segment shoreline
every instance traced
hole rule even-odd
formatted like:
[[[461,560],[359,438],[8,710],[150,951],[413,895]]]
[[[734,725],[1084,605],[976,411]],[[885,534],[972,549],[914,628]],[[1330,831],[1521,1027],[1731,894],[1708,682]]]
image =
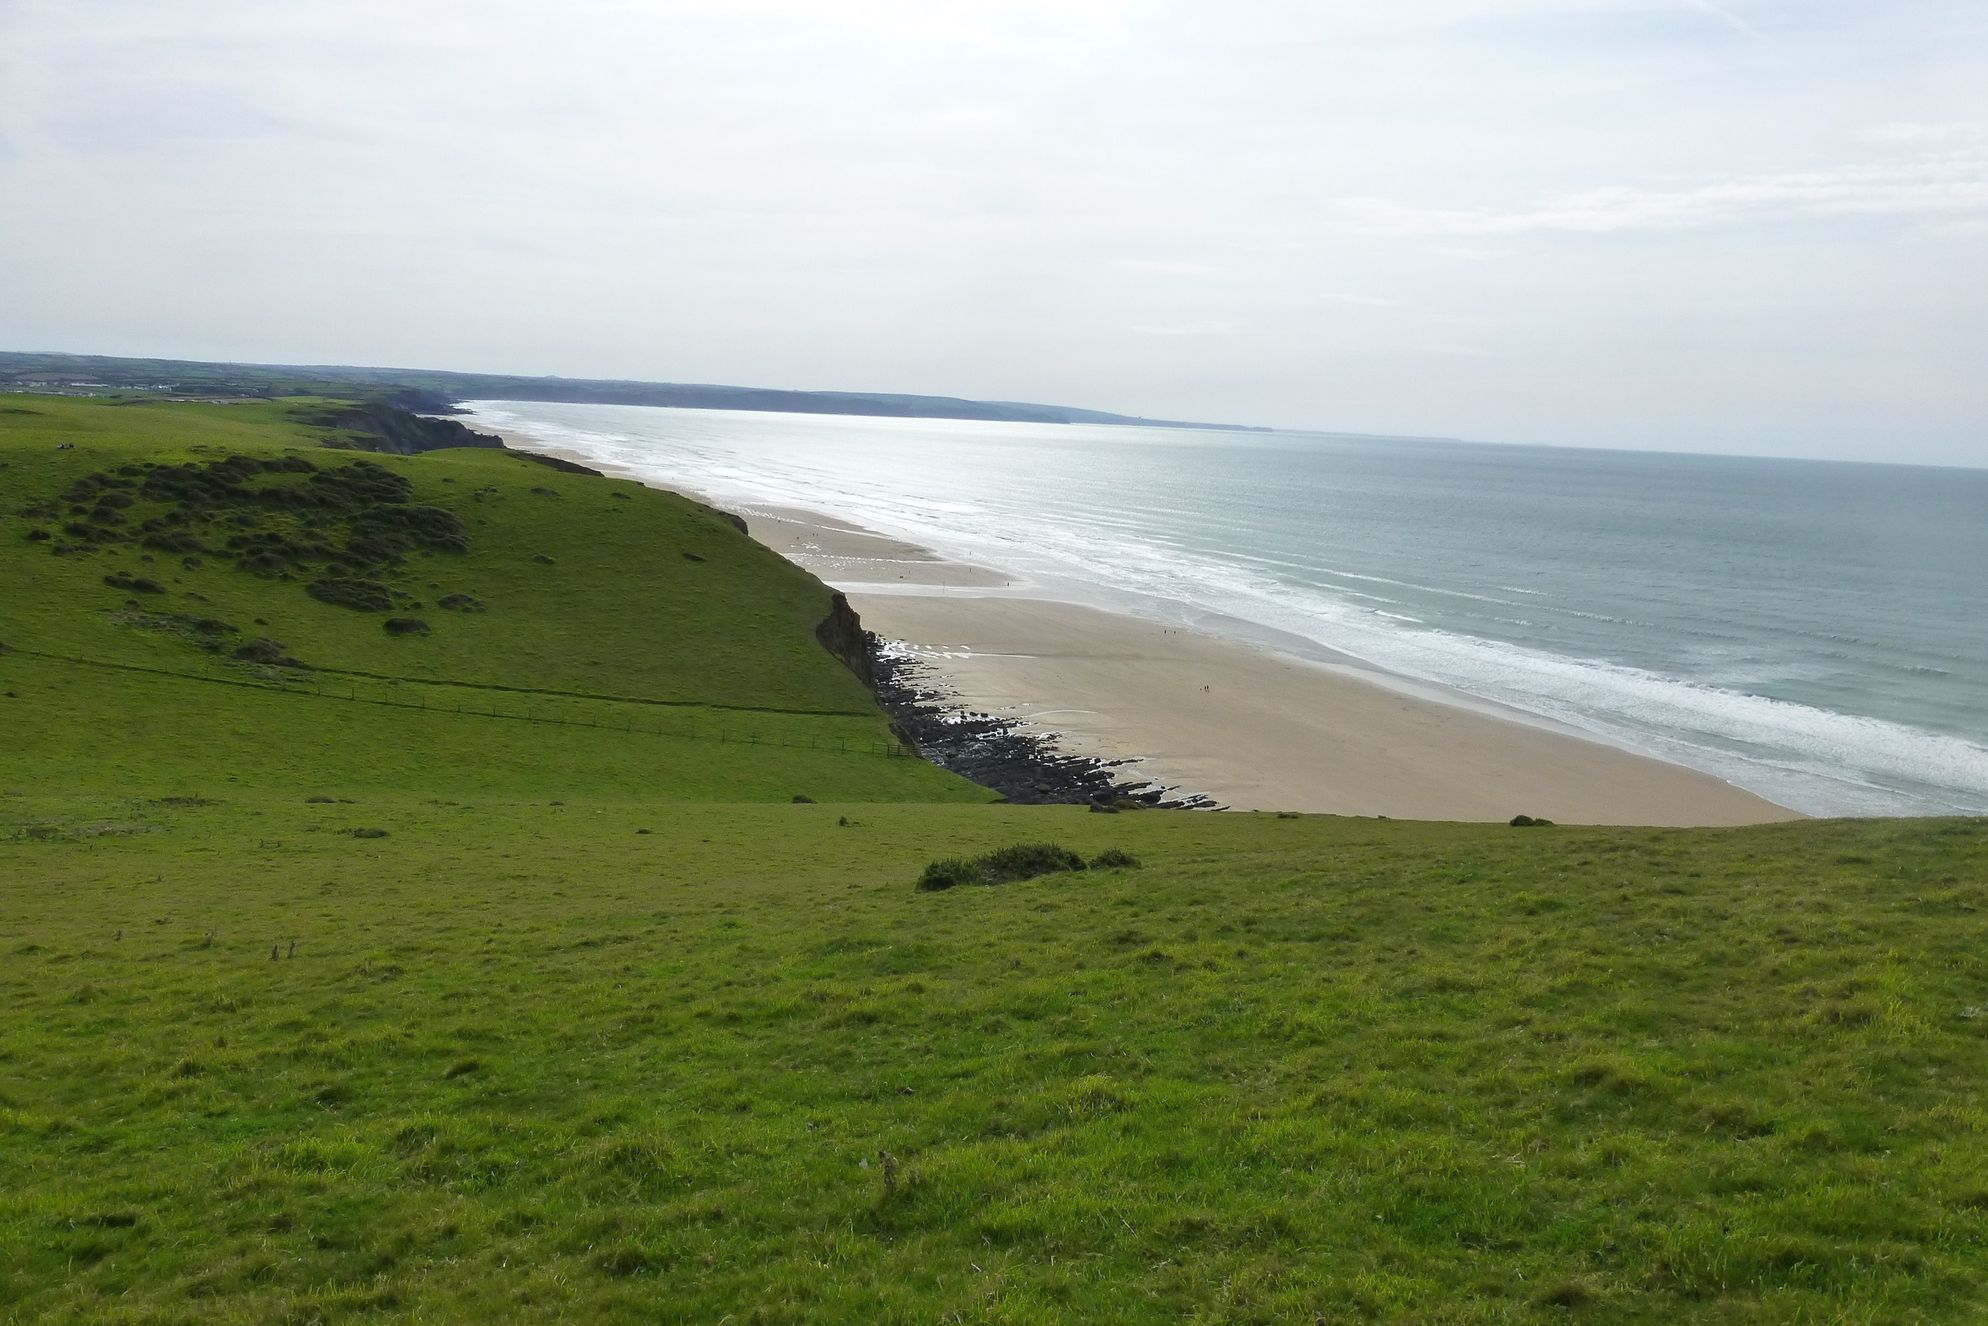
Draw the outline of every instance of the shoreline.
[[[917,680],[962,711],[984,713],[1048,742],[1058,754],[1119,764],[1121,775],[1236,809],[1437,820],[1504,821],[1521,814],[1571,824],[1723,826],[1801,819],[1802,815],[1713,776],[1464,697],[1453,701],[1405,678],[1397,686],[1366,669],[1318,663],[1248,641],[1029,594],[1029,586],[998,570],[952,561],[918,545],[824,513],[773,503],[747,503],[739,509],[753,538],[845,594],[865,626],[908,656]],[[520,430],[504,430],[505,441],[647,484],[647,477]]]

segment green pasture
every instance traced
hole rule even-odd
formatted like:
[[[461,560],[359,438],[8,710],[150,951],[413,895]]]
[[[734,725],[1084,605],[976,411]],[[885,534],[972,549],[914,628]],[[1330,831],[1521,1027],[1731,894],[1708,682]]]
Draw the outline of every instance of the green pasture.
[[[1812,823],[1706,831],[1421,824],[1322,817],[1015,807],[902,753],[861,684],[814,640],[829,592],[692,502],[483,450],[395,458],[334,451],[285,404],[132,405],[0,395],[0,1323],[747,1322],[1909,1323],[1978,1321],[1988,1297],[1988,824],[1970,820]],[[143,467],[296,455],[318,470],[362,458],[408,479],[423,528],[462,530],[467,551],[418,550],[378,564],[394,609],[368,613],[311,597],[312,570],[261,576],[228,559],[58,531],[141,530],[159,503],[106,504],[81,478]],[[1131,864],[921,891],[927,865],[1040,842]],[[178,527],[303,544],[324,534],[289,507]],[[234,656],[254,640],[278,641],[297,667]],[[390,636],[389,616],[419,617],[429,631]]]

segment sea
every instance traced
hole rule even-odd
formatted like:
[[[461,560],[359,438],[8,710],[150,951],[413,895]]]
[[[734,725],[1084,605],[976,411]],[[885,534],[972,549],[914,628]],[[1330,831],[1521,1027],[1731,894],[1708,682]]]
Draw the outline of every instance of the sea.
[[[1988,814],[1988,470],[1498,445],[1315,433],[939,420],[489,401],[469,405],[471,427],[531,433],[562,449],[734,507],[809,507],[1010,575],[1024,594],[1083,602],[1246,640],[1330,665],[1351,666],[1699,769],[1809,815]]]

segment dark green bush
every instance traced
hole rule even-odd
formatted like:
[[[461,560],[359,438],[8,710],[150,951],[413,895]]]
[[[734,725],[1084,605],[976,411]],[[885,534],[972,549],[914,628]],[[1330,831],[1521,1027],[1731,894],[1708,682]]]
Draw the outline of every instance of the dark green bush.
[[[1112,848],[1100,853],[1091,860],[1090,865],[1091,869],[1133,868],[1140,865],[1138,858],[1120,849]]]
[[[996,885],[1020,881],[1049,874],[1085,870],[1087,865],[1080,856],[1057,844],[1037,843],[1011,846],[974,858],[944,858],[930,862],[916,885],[920,890],[935,891],[962,885]]]
[[[436,507],[386,505],[363,511],[353,521],[353,540],[349,547],[373,560],[380,560],[417,548],[466,553],[468,546],[466,534],[458,519],[450,512]]]
[[[977,859],[990,884],[1006,883],[1052,873],[1083,870],[1087,867],[1080,856],[1057,844],[1038,843],[1017,845],[997,850]]]
[[[233,651],[233,657],[237,660],[252,663],[277,666],[302,667],[297,660],[287,655],[286,647],[282,642],[268,639],[253,639],[244,643]]]
[[[936,860],[928,864],[917,884],[918,889],[925,891],[939,891],[960,885],[983,884],[988,882],[977,863],[969,859],[955,857]]]
[[[369,580],[339,577],[328,577],[310,583],[306,588],[311,596],[325,602],[361,611],[378,612],[389,610],[393,605],[391,592],[385,585]]]

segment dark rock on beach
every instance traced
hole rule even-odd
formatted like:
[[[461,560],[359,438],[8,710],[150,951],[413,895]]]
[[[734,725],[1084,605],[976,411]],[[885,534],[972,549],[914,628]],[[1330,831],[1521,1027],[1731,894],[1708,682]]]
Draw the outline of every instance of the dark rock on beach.
[[[901,738],[939,766],[990,789],[1019,804],[1088,804],[1102,812],[1144,808],[1211,809],[1216,803],[1201,795],[1178,796],[1149,781],[1122,781],[1118,771],[1128,762],[1067,755],[1057,750],[1053,738],[1025,731],[1013,720],[962,710],[939,692],[922,683],[915,662],[891,650],[872,633],[864,632],[873,689]]]

